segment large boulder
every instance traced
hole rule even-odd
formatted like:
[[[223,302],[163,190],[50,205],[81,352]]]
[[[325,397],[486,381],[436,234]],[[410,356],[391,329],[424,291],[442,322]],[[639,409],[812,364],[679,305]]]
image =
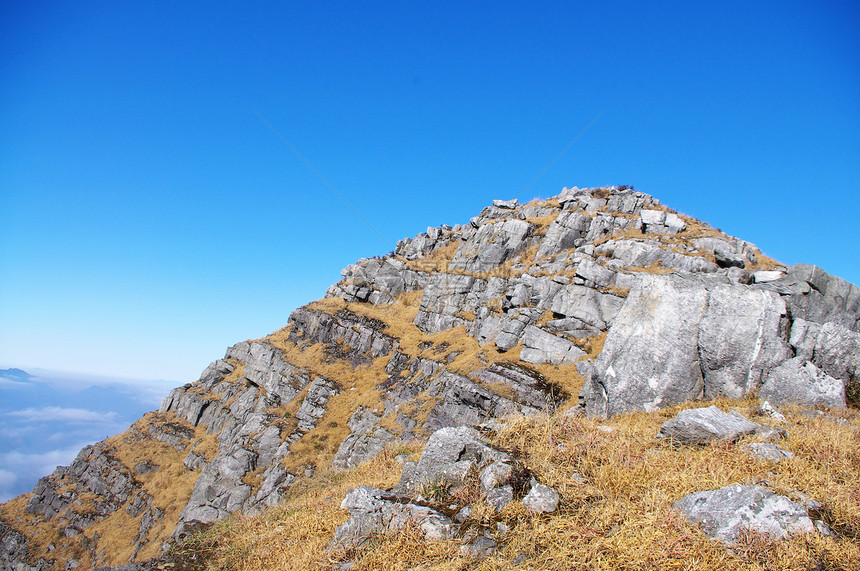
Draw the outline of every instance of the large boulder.
[[[631,291],[607,336],[603,350],[595,362],[591,377],[582,389],[581,398],[589,416],[604,417],[635,410],[651,410],[695,399],[728,396],[737,398],[759,388],[768,371],[792,356],[793,352],[786,340],[788,327],[785,304],[775,292],[752,290],[747,286],[677,275],[649,275],[643,277]]]
[[[745,286],[734,284],[716,284],[708,288],[708,307],[699,324],[698,339],[701,366],[704,378],[704,398],[730,397],[739,398],[759,387],[771,368],[792,357],[793,353],[787,342],[787,312],[785,304],[781,298],[772,292],[751,289]]]
[[[607,337],[602,351],[595,362],[590,380],[585,384],[581,395],[588,415],[594,417],[605,417],[636,410],[651,410],[704,396],[704,384],[698,350],[698,324],[707,309],[708,293],[700,282],[672,277],[648,276],[630,292]]]

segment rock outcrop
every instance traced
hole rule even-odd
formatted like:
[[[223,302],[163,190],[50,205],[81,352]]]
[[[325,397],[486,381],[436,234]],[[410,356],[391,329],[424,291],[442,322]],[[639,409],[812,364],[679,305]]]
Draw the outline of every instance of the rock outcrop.
[[[359,488],[344,503],[357,519],[338,536],[357,538],[367,529],[390,528],[417,518],[428,537],[446,537],[456,518],[413,500],[420,486],[464,478],[465,470],[478,469],[481,489],[494,509],[501,509],[517,495],[502,484],[510,476],[511,462],[502,452],[485,449],[471,428],[514,414],[550,413],[578,402],[575,412],[602,418],[638,410],[648,411],[696,399],[737,398],[756,393],[773,403],[842,408],[860,403],[860,289],[809,264],[785,267],[764,256],[756,247],[668,209],[651,196],[628,188],[564,189],[558,197],[536,202],[497,201],[463,225],[433,227],[413,238],[399,241],[393,253],[352,263],[322,299],[295,310],[284,328],[262,339],[237,343],[203,372],[199,380],[174,389],[157,412],[147,415],[126,433],[85,449],[72,464],[41,480],[32,493],[0,510],[8,565],[64,565],[73,559],[81,565],[119,564],[154,557],[164,545],[236,512],[253,513],[278,502],[293,482],[318,469],[347,470],[399,442],[430,437],[425,464],[407,464],[395,491]],[[446,429],[468,442],[455,459],[432,456]],[[535,486],[528,503],[541,513],[555,510],[553,494]],[[674,439],[696,441],[702,435],[688,427]],[[490,550],[488,536],[475,537],[474,552]],[[119,533],[128,550],[109,552],[103,546],[116,544]],[[13,516],[26,513],[26,526]]]
[[[405,463],[400,481],[390,490],[362,486],[347,493],[341,505],[350,515],[349,520],[337,528],[329,548],[348,547],[362,544],[373,536],[398,530],[407,525],[415,525],[425,539],[430,541],[452,538],[458,536],[471,508],[457,503],[449,494],[449,490],[469,485],[468,479],[479,482],[483,500],[498,513],[514,500],[517,492],[523,482],[517,482],[515,478],[525,475],[514,470],[515,459],[509,454],[489,446],[475,429],[462,426],[439,429],[431,435],[418,461]],[[558,493],[548,487],[536,482],[522,502],[535,512],[553,512],[558,504]],[[489,536],[473,537],[465,535],[476,542],[463,545],[465,551],[475,554],[485,554],[497,543]]]

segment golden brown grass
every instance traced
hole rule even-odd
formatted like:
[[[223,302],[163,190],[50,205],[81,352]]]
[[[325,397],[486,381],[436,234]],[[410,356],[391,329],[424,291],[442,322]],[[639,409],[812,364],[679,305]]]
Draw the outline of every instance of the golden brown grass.
[[[346,491],[361,484],[389,487],[399,478],[400,469],[390,450],[363,466],[335,476],[325,471],[293,488],[284,503],[256,518],[236,517],[220,529],[213,543],[210,569],[309,569],[325,567],[333,560],[351,560],[359,570],[416,569],[449,570],[482,569],[711,569],[760,570],[855,569],[860,556],[860,445],[860,413],[854,410],[842,414],[851,424],[842,427],[830,421],[790,415],[786,427],[790,437],[780,445],[794,452],[796,457],[776,465],[756,460],[741,451],[742,443],[678,448],[654,439],[659,425],[682,409],[681,405],[664,411],[624,415],[601,423],[583,418],[560,415],[510,419],[506,428],[495,437],[495,444],[518,453],[538,480],[558,490],[562,500],[556,513],[536,517],[515,502],[495,517],[479,499],[474,506],[473,522],[494,529],[498,520],[510,527],[496,553],[478,561],[460,553],[458,540],[424,543],[413,528],[374,539],[358,550],[327,552],[326,547],[336,526],[348,518],[338,505]],[[766,478],[775,492],[789,495],[795,489],[824,503],[823,514],[836,531],[836,538],[808,534],[777,543],[748,533],[733,550],[713,541],[670,509],[672,503],[686,494]],[[751,416],[755,401],[717,401],[722,409],[737,408]],[[574,473],[586,478],[586,483],[577,483]],[[527,559],[515,564],[518,555]],[[600,423],[612,431],[599,430]]]

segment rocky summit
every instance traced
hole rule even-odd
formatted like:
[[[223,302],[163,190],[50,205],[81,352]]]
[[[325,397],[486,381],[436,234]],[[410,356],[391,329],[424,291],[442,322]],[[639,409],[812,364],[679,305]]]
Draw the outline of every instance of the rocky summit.
[[[831,414],[860,404],[860,288],[811,265],[784,266],[762,254],[756,246],[663,206],[657,199],[628,187],[590,189],[566,188],[557,197],[526,203],[497,200],[465,224],[439,226],[400,242],[389,255],[360,260],[344,269],[323,298],[293,311],[285,327],[261,339],[239,342],[205,369],[198,380],[172,390],[158,411],[145,415],[126,432],[83,449],[71,464],[40,480],[32,492],[9,501],[0,508],[0,565],[1,569],[154,568],[172,547],[234,513],[259,514],[279,504],[296,484],[317,474],[346,472],[400,446],[428,442],[418,460],[403,459],[400,481],[386,489],[362,484],[343,496],[341,524],[325,540],[331,553],[360,549],[369,537],[396,531],[415,521],[423,541],[461,541],[463,557],[487,557],[504,547],[510,524],[476,528],[469,502],[434,503],[438,493],[471,478],[490,519],[519,502],[535,518],[550,518],[573,497],[557,481],[541,481],[540,469],[526,469],[514,449],[502,450],[489,436],[517,417],[561,418],[597,426],[592,439],[609,438],[614,428],[598,424],[629,413],[651,413],[698,400],[665,424],[650,445],[674,455],[683,447],[714,446],[717,451],[751,437],[779,442],[787,432],[778,425],[779,407],[846,422]],[[730,545],[757,528],[779,540],[797,533],[833,535],[820,512],[761,487],[740,484],[673,497],[675,512],[686,514],[689,526]],[[798,460],[774,443],[744,444],[747,461],[783,464]],[[764,423],[707,404],[757,398]],[[573,474],[571,485],[590,486],[589,475]]]

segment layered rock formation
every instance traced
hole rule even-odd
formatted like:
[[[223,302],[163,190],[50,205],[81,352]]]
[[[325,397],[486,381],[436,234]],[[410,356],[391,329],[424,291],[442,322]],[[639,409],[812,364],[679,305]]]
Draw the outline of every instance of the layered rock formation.
[[[324,299],[295,310],[284,328],[264,338],[236,344],[204,371],[199,380],[173,390],[158,412],[148,414],[125,433],[82,451],[74,463],[41,480],[32,493],[6,503],[0,512],[0,536],[9,568],[40,569],[127,563],[153,557],[165,544],[235,512],[252,513],[276,503],[293,482],[319,469],[348,469],[397,443],[425,437],[444,427],[483,426],[508,415],[569,410],[594,417],[654,409],[691,400],[758,393],[776,404],[841,407],[860,401],[860,289],[811,265],[785,267],[765,257],[755,246],[667,209],[651,196],[625,188],[573,189],[545,202],[496,201],[464,225],[437,227],[399,243],[391,255],[360,260],[341,271],[343,279],[329,288]],[[372,489],[356,493],[351,509],[386,501],[385,492]],[[378,516],[388,524],[406,509],[401,503]]]

